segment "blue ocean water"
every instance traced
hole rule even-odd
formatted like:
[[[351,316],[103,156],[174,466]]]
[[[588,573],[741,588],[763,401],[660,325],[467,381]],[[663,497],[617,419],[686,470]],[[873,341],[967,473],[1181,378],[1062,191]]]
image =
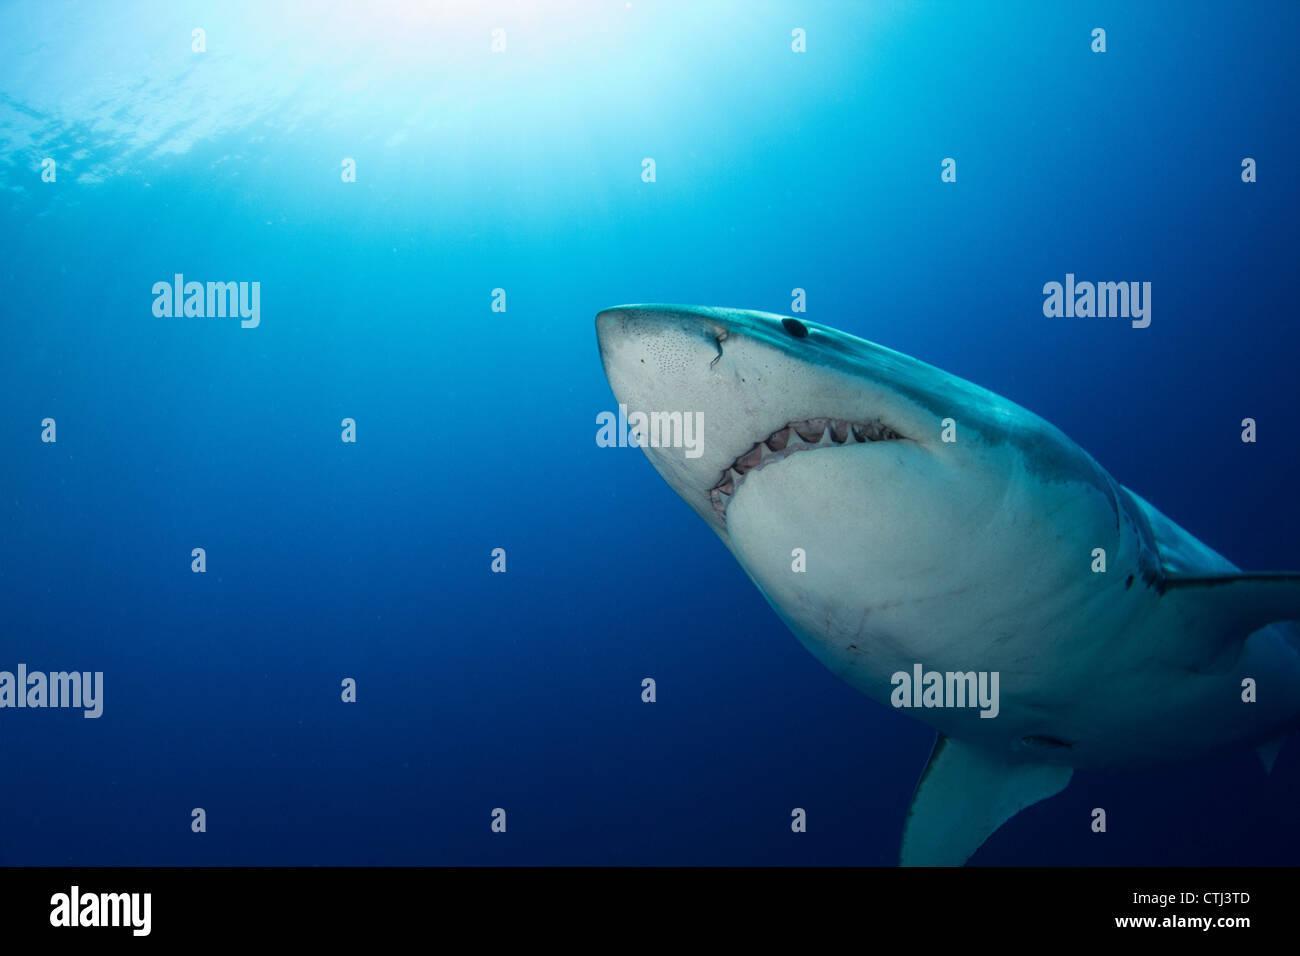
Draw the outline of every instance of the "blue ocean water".
[[[794,288],[807,290],[808,317],[905,352],[1001,393],[1060,426],[1121,480],[1245,569],[1300,569],[1293,275],[1297,238],[1295,4],[631,3],[13,3],[0,8],[0,214],[4,236],[0,430],[0,669],[103,671],[103,717],[66,710],[0,710],[0,864],[885,864],[895,862],[902,822],[933,733],[843,685],[800,647],[722,546],[635,450],[597,447],[595,415],[615,407],[595,351],[594,313],[618,302],[685,302],[789,312]],[[973,858],[976,864],[1293,864],[1300,860],[1300,749],[1293,740],[1267,777],[1251,752],[1140,773],[1088,773],[1002,827]],[[1065,278],[1151,281],[1151,324],[1044,317],[1042,285]],[[155,316],[153,286],[179,273],[189,280],[259,282],[260,320]],[[1108,833],[1090,832],[1092,807],[1107,808]],[[808,833],[790,832],[792,807],[808,810]],[[1240,441],[1242,418],[1257,419],[1259,441]],[[506,548],[508,573],[491,573],[492,549]],[[507,810],[507,833],[490,831],[493,808]],[[1257,160],[1258,182],[1242,182],[1242,158]],[[657,703],[640,700],[645,676],[657,679]],[[356,680],[357,702],[340,702],[342,679]],[[192,549],[206,549],[206,573],[191,573]],[[943,159],[956,159],[957,182],[940,182]],[[192,809],[206,810],[207,833],[191,832]]]

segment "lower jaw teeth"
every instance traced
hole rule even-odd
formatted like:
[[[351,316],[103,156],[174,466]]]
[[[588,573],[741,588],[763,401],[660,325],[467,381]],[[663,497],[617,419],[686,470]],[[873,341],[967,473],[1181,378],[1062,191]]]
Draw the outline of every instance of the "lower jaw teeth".
[[[790,424],[780,429],[739,457],[724,474],[723,478],[709,493],[715,511],[724,518],[727,505],[746,473],[772,460],[778,460],[800,451],[902,438],[897,432],[878,421],[855,423],[839,420],[817,418]],[[792,439],[799,439],[792,448],[790,443]]]

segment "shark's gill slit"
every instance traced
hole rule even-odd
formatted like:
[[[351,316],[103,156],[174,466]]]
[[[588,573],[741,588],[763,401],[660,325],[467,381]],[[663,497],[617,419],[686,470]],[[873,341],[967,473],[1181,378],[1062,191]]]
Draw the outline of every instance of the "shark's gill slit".
[[[718,334],[716,338],[717,354],[710,363],[710,369],[714,368],[723,355],[722,343],[727,337],[727,333],[725,330]]]
[[[719,480],[709,492],[711,503],[716,513],[725,520],[727,506],[748,473],[799,452],[880,441],[905,440],[904,436],[877,419],[857,423],[832,418],[814,418],[786,424],[739,456],[723,471]]]

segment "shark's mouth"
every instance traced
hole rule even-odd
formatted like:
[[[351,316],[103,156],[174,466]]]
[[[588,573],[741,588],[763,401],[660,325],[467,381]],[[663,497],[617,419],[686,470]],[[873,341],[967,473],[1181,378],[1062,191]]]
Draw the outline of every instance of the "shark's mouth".
[[[906,438],[878,419],[858,423],[826,418],[814,418],[785,425],[738,457],[726,468],[709,494],[714,511],[724,520],[727,506],[748,474],[797,453],[825,448],[881,441],[902,440]]]

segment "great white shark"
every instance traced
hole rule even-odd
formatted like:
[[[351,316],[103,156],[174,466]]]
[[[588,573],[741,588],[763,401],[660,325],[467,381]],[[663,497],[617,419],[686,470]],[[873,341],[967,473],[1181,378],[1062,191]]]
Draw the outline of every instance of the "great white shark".
[[[906,355],[804,319],[741,310],[668,305],[628,305],[604,310],[595,317],[599,349],[616,400],[637,412],[703,414],[694,458],[675,447],[641,445],[655,469],[720,538],[804,648],[855,689],[888,706],[897,699],[896,673],[997,673],[1000,701],[991,720],[970,706],[914,707],[906,712],[934,726],[939,736],[915,790],[901,844],[901,864],[961,865],[1013,814],[1066,788],[1074,769],[1142,768],[1256,746],[1267,770],[1300,718],[1300,629],[1300,573],[1245,573],[1121,484],[1055,426],[1005,398]]]

